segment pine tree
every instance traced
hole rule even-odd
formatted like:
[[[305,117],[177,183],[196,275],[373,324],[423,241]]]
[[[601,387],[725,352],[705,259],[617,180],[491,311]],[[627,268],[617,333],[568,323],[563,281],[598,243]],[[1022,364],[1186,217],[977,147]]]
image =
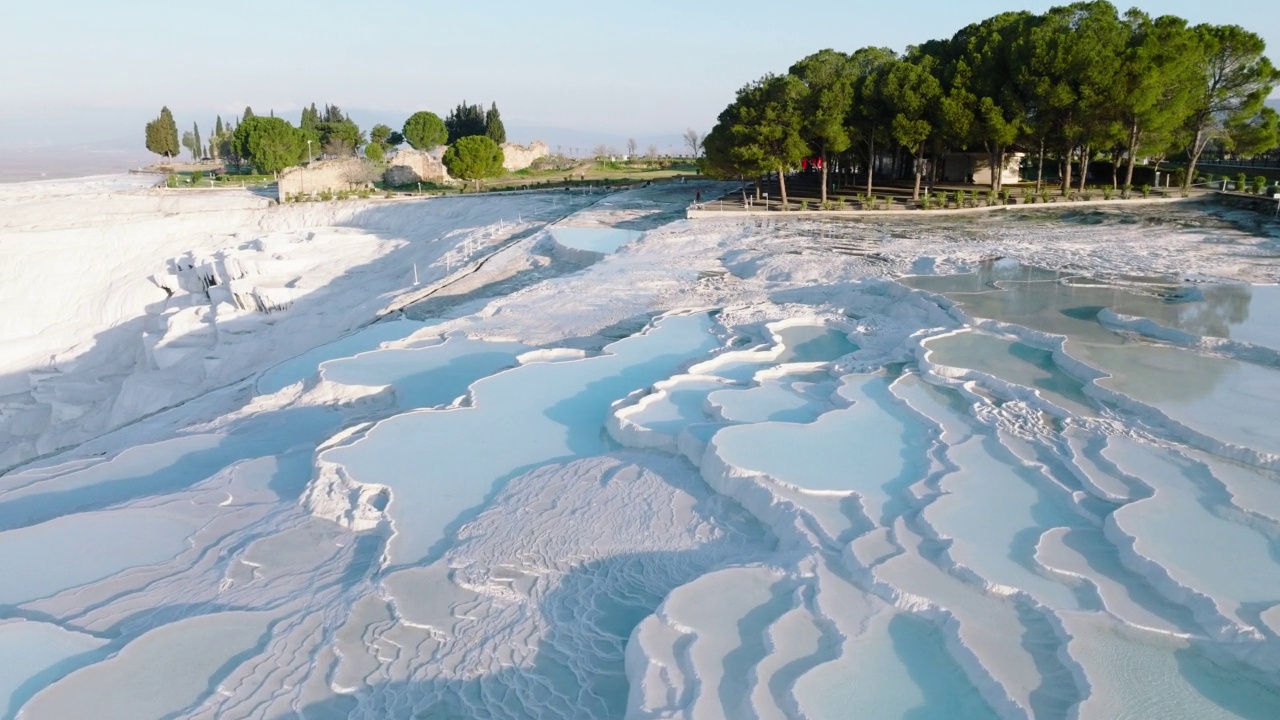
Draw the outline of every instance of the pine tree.
[[[507,142],[506,132],[495,103],[491,103],[491,107],[485,116],[485,135],[499,145],[501,145]]]
[[[427,151],[447,142],[449,135],[446,124],[436,115],[428,111],[419,111],[408,118],[403,127],[402,137],[413,149]]]
[[[480,180],[501,175],[503,171],[504,154],[501,148],[489,138],[482,136],[465,136],[448,148],[442,157],[442,161],[452,176],[463,180],[474,181],[478,191]]]
[[[305,138],[300,131],[281,119],[265,117],[256,117],[245,121],[237,129],[232,141],[232,149],[236,155],[266,173],[275,173],[299,162],[306,156]]]

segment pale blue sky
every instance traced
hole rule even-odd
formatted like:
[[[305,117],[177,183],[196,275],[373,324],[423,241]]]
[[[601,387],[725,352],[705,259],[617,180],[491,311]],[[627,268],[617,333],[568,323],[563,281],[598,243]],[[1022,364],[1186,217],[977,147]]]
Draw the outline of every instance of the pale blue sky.
[[[395,119],[423,107],[442,114],[460,100],[497,101],[508,125],[529,132],[558,127],[588,133],[645,137],[676,133],[690,126],[704,131],[740,85],[769,71],[783,71],[797,58],[827,46],[849,51],[871,43],[897,49],[932,38],[949,36],[964,25],[1008,8],[1040,11],[1058,3],[1024,0],[788,3],[777,0],[616,2],[600,0],[495,0],[334,2],[330,0],[218,0],[200,3],[144,0],[49,0],[8,3],[0,30],[0,144],[47,145],[74,139],[89,141],[141,135],[141,124],[168,103],[182,125],[240,112],[247,103],[261,114],[273,109],[292,120],[304,102],[333,102],[371,120]],[[1236,23],[1263,35],[1274,55],[1280,56],[1280,4],[1259,0],[1145,0],[1134,4],[1154,14],[1173,13],[1195,22]]]

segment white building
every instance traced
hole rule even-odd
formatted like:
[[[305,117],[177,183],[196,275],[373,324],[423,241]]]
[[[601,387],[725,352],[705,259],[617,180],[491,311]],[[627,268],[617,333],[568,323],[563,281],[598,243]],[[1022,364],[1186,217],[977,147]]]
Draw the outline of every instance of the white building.
[[[992,178],[990,156],[987,152],[952,152],[943,156],[939,175],[944,182],[970,182],[980,185],[990,185]],[[1016,183],[1020,181],[1020,168],[1026,154],[1022,152],[1008,152],[1005,156],[1005,162],[1002,171],[1001,183]]]

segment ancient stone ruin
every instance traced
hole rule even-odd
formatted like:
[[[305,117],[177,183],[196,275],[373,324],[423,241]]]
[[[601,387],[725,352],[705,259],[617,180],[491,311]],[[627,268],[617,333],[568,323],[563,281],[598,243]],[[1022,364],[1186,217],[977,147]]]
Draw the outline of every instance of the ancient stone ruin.
[[[527,168],[536,160],[549,155],[548,145],[541,141],[535,141],[526,147],[512,143],[506,143],[501,146],[504,154],[504,160],[503,165],[505,170],[512,172]]]
[[[293,195],[312,195],[323,192],[338,192],[354,190],[371,186],[378,175],[376,166],[364,159],[352,157],[316,161],[306,166],[289,168],[280,173],[278,180],[278,197],[282,201]]]
[[[413,184],[419,182],[445,183],[452,181],[436,153],[420,151],[405,147],[399,150],[388,161],[389,166],[383,178],[386,185],[393,187]]]

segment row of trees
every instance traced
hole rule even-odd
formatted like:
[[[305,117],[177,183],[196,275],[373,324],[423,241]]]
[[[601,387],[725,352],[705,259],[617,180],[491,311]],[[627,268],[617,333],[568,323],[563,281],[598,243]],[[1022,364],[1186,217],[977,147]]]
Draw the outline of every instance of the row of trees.
[[[785,200],[785,174],[809,157],[821,158],[822,198],[826,202],[829,166],[864,167],[869,195],[878,156],[900,154],[914,163],[917,199],[927,159],[938,159],[950,151],[985,151],[992,169],[991,189],[1001,189],[1001,169],[1015,147],[1036,155],[1038,184],[1046,161],[1058,162],[1063,192],[1072,188],[1073,164],[1079,167],[1081,187],[1091,159],[1105,157],[1124,169],[1123,187],[1131,187],[1135,164],[1144,156],[1160,161],[1177,152],[1185,155],[1189,185],[1198,160],[1210,143],[1243,155],[1265,152],[1280,143],[1275,112],[1263,104],[1280,76],[1266,56],[1262,38],[1237,26],[1195,25],[1175,16],[1151,17],[1135,8],[1121,15],[1109,1],[1095,0],[1050,9],[1042,15],[1009,11],[968,26],[949,39],[927,41],[900,55],[888,48],[866,47],[849,54],[827,49],[800,60],[783,75],[770,74],[743,87],[703,141],[705,172],[722,178],[747,178],[777,172]]]
[[[396,131],[384,124],[374,125],[366,136],[356,123],[336,105],[324,105],[322,110],[313,104],[303,109],[297,128],[282,118],[258,116],[247,106],[242,117],[225,124],[219,115],[216,120],[213,135],[205,145],[197,124],[183,134],[181,146],[187,148],[194,159],[209,157],[239,168],[248,164],[263,173],[274,173],[317,156],[343,157],[357,155],[363,147],[365,157],[380,162],[387,151],[406,142],[416,149],[430,150],[445,144],[451,144],[443,159],[451,174],[461,179],[478,181],[501,173],[503,161],[500,143],[505,142],[505,130],[495,103],[486,111],[464,102],[444,120],[429,111],[416,112],[407,119],[401,131]],[[165,106],[157,118],[146,124],[146,148],[169,159],[180,153],[177,128],[170,110]],[[470,133],[454,137],[455,132]]]

